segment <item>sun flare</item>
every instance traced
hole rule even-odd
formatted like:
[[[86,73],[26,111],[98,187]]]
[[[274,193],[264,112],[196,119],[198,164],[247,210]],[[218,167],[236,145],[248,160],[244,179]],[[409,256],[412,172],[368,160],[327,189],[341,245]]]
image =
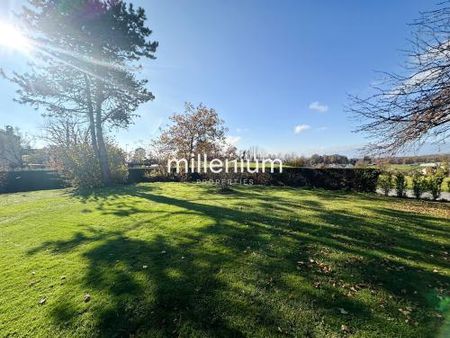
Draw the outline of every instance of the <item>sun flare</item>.
[[[6,23],[0,23],[0,47],[6,48],[12,50],[16,50],[22,52],[26,52],[30,51],[31,47],[31,42],[22,34],[20,30],[13,25]]]

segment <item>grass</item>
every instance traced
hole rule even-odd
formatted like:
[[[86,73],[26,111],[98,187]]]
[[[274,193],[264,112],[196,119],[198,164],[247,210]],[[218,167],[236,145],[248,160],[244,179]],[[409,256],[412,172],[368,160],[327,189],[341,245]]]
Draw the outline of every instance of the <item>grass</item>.
[[[449,204],[391,199],[365,194],[354,194],[285,188],[239,187],[229,194],[217,194],[211,186],[193,184],[161,183],[103,189],[89,195],[73,195],[67,190],[11,194],[0,196],[0,331],[2,336],[70,337],[127,336],[163,337],[168,336],[201,336],[394,337],[448,337],[450,332],[449,311],[450,255]]]
[[[408,171],[420,170],[424,168],[419,165],[420,164],[389,164],[388,167],[389,168],[393,170],[405,171],[410,172]]]

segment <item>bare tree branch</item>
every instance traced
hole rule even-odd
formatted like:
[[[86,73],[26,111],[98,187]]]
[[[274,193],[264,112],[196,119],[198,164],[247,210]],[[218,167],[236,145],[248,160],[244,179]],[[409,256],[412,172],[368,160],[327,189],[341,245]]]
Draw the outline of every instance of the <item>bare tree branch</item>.
[[[414,37],[410,40],[411,46],[407,53],[408,59],[405,65],[405,74],[398,74],[384,73],[385,79],[381,85],[373,87],[374,94],[365,98],[350,96],[351,104],[348,109],[360,125],[355,131],[364,133],[372,141],[364,150],[373,154],[393,155],[401,151],[422,146],[426,142],[437,143],[445,143],[450,135],[450,1],[445,1],[435,10],[422,13],[419,19],[412,24]]]

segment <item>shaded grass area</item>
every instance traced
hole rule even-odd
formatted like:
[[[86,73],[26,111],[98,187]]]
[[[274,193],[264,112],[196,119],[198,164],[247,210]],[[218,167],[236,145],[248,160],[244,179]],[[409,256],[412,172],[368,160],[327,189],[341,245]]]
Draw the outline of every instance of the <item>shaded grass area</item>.
[[[50,191],[0,196],[0,288],[0,333],[7,336],[62,336],[66,337],[193,336],[265,336],[335,337],[340,336],[369,337],[447,337],[449,333],[450,231],[448,204],[387,199],[370,195],[268,187],[240,187],[225,195],[217,194],[213,188],[205,185],[172,183],[159,183],[103,189],[89,195],[71,195],[69,191]]]

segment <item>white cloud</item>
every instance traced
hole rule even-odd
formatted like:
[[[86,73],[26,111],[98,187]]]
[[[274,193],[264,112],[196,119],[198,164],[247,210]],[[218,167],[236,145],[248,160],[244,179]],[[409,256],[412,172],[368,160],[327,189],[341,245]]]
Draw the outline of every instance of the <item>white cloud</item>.
[[[323,131],[328,130],[328,127],[324,126],[322,127],[320,127],[315,130],[319,131]]]
[[[301,124],[294,127],[294,133],[297,134],[302,133],[302,132],[307,130],[311,128],[312,127],[306,124]]]
[[[329,108],[328,105],[322,104],[318,101],[314,101],[316,102],[312,102],[309,106],[309,109],[318,112],[323,113],[327,112]]]
[[[240,142],[241,138],[240,136],[227,136],[226,138],[226,142],[230,145],[235,146]]]

